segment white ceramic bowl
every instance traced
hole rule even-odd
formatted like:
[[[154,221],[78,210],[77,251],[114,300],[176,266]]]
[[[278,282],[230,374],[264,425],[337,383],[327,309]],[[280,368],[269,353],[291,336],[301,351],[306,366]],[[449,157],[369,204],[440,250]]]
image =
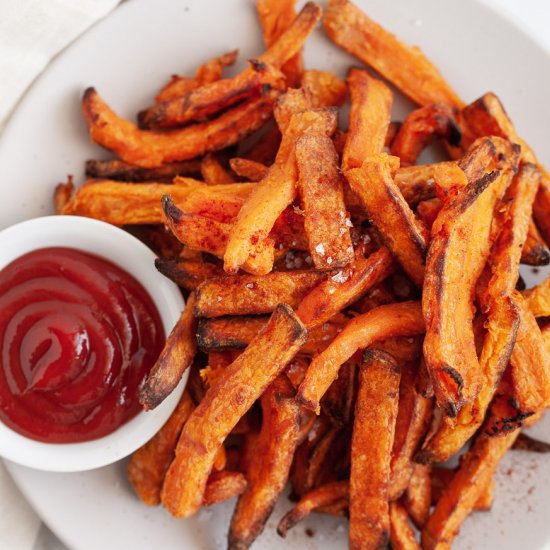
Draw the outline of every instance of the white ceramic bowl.
[[[75,248],[98,255],[114,263],[135,277],[149,293],[159,312],[167,336],[180,316],[184,303],[178,287],[158,273],[154,266],[155,254],[137,239],[119,228],[93,219],[73,216],[48,216],[33,219],[14,225],[0,232],[0,269],[27,252],[46,247],[59,246]],[[152,437],[170,416],[180,397],[187,378],[186,374],[175,391],[158,407],[152,411],[142,412],[110,434],[96,440],[67,444],[50,444],[29,439],[13,431],[0,422],[0,456],[25,466],[41,470],[61,472],[73,472],[93,469],[113,463],[129,455]]]

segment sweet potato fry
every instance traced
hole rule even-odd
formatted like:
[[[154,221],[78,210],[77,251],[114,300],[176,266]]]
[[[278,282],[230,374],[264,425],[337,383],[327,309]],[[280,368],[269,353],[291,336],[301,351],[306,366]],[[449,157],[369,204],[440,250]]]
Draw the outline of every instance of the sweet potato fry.
[[[429,517],[431,503],[432,499],[431,492],[431,483],[430,479],[431,473],[431,467],[419,464],[417,464],[411,477],[409,485],[403,499],[407,511],[413,522],[418,529],[422,529]]]
[[[236,49],[221,55],[208,61],[197,69],[194,78],[173,75],[170,80],[160,91],[155,100],[159,102],[179,97],[200,86],[214,82],[222,78],[223,69],[234,64],[238,55],[238,50]]]
[[[305,213],[304,226],[308,238],[310,253],[316,269],[334,269],[344,267],[355,258],[349,228],[350,223],[344,202],[343,184],[338,165],[338,157],[331,139],[325,135],[308,134],[296,139],[296,161],[299,175],[298,186]]]
[[[206,183],[211,185],[222,184],[228,184],[236,182],[231,174],[225,169],[217,158],[213,154],[209,153],[202,158],[200,168],[201,176]]]
[[[159,272],[186,290],[194,290],[202,283],[210,278],[220,276],[223,272],[222,268],[214,264],[200,261],[188,260],[181,260],[170,258],[157,258],[155,261],[155,266]]]
[[[415,217],[412,211],[405,201],[392,177],[392,160],[387,154],[382,153],[366,159],[360,168],[346,170],[345,175],[352,189],[359,198],[370,218],[380,233],[385,243],[409,276],[420,287],[424,277],[424,265],[427,248],[428,232],[421,222]]]
[[[432,227],[443,206],[443,202],[439,198],[435,197],[430,199],[424,200],[419,203],[416,210],[416,214],[419,220],[421,220],[430,231]]]
[[[240,419],[294,356],[306,339],[307,331],[289,306],[280,305],[273,314],[266,328],[254,339],[243,353],[226,369],[216,383],[208,391],[185,425],[177,445],[175,458],[167,472],[162,492],[162,502],[172,515],[179,517],[186,517],[194,513],[200,505],[206,484],[217,450]],[[261,369],[256,368],[258,364],[262,365]]]
[[[416,535],[409,521],[409,517],[405,508],[398,502],[391,502],[390,505],[389,515],[390,519],[390,542],[392,550],[419,550],[420,546],[416,540]]]
[[[311,410],[319,411],[319,401],[338,374],[339,367],[346,361],[359,349],[368,347],[374,342],[396,336],[415,336],[424,332],[424,324],[421,312],[421,306],[419,302],[404,302],[385,305],[353,318],[327,348],[326,350],[314,358],[297,393],[297,400]]]
[[[156,362],[152,368],[139,393],[139,400],[142,406],[147,410],[155,409],[173,390],[177,385],[186,369],[190,366],[195,356],[197,347],[195,335],[196,329],[196,321],[193,316],[194,296],[190,295],[179,320],[168,337],[164,348]]]
[[[56,214],[62,214],[70,201],[73,194],[74,188],[73,180],[72,176],[68,176],[68,179],[66,183],[60,183],[56,185],[54,192],[54,206]]]
[[[266,47],[270,47],[288,28],[297,16],[294,8],[295,0],[256,0],[256,9],[262,30],[263,38]],[[300,81],[303,70],[303,61],[301,51],[299,51],[280,68],[285,75],[287,80],[288,87],[296,87],[300,85]]]
[[[501,151],[500,155],[501,169],[488,172],[479,179],[469,180],[469,184],[445,204],[432,228],[432,238],[427,260],[422,302],[426,325],[426,337],[424,343],[424,356],[431,376],[438,405],[450,416],[455,417],[464,404],[472,401],[480,390],[482,374],[475,348],[473,326],[473,301],[475,285],[489,256],[491,223],[495,206],[503,196],[510,183],[518,162],[519,152],[516,146],[493,137],[494,156],[498,147]],[[472,146],[471,157],[475,157],[476,152],[485,157],[486,141],[482,139]],[[475,235],[477,244],[473,248],[463,235]],[[454,315],[447,315],[450,310]]]
[[[251,59],[249,67],[231,79],[224,79],[196,88],[181,96],[158,102],[153,106],[138,113],[138,119],[139,127],[144,130],[159,129],[172,129],[192,122],[201,121],[214,116],[236,104],[245,100],[256,99],[268,94],[272,90],[283,90],[285,86],[284,77],[279,70],[256,59]]]
[[[259,181],[265,177],[268,171],[268,167],[261,163],[249,159],[236,157],[229,160],[230,168],[239,176],[254,182]]]
[[[400,158],[402,166],[410,166],[415,164],[423,149],[438,139],[446,140],[453,146],[459,146],[461,139],[460,130],[455,120],[453,107],[447,104],[432,104],[420,108],[410,113],[405,119],[394,139],[390,148],[391,154]]]
[[[461,449],[481,426],[493,395],[511,356],[519,326],[519,313],[512,295],[517,279],[522,245],[525,240],[531,215],[531,206],[535,196],[540,173],[534,165],[523,164],[503,199],[503,204],[510,204],[508,211],[502,215],[501,228],[488,259],[488,267],[491,273],[486,289],[479,292],[478,300],[481,308],[487,315],[485,326],[487,331],[479,359],[479,363],[483,380],[480,390],[471,403],[464,406],[455,419],[443,418],[438,429],[431,437],[416,460],[423,462],[444,462]]]
[[[542,266],[550,264],[550,250],[541,235],[535,223],[531,220],[527,237],[522,250],[521,262],[524,264],[534,266]]]
[[[473,509],[480,495],[493,478],[496,469],[500,461],[506,452],[513,444],[519,434],[519,429],[514,429],[505,433],[500,437],[490,437],[484,433],[479,434],[470,450],[463,457],[460,467],[437,503],[435,509],[422,531],[422,547],[428,550],[435,548],[450,548],[454,537],[458,534],[461,524]]]
[[[285,537],[290,529],[307,517],[310,513],[318,508],[349,498],[349,482],[347,480],[333,482],[317,488],[304,495],[293,509],[288,512],[281,520],[278,525],[277,531],[280,536]]]
[[[210,506],[242,494],[246,489],[248,485],[246,478],[241,472],[222,470],[212,472],[209,477],[205,489],[202,502],[202,506]]]
[[[378,350],[365,350],[359,373],[359,385],[355,409],[351,453],[350,496],[350,522],[349,543],[350,549],[373,548],[383,548],[388,544],[390,524],[389,517],[389,490],[391,469],[390,464],[398,407],[400,372],[399,366],[391,356]]]
[[[333,73],[324,71],[314,70],[307,70],[303,72],[301,84],[304,89],[310,94],[312,107],[316,108],[332,106],[340,106],[344,104],[347,96],[347,87],[345,82],[336,77]]]
[[[432,505],[436,505],[439,500],[456,473],[456,469],[445,468],[441,467],[431,467],[431,491]],[[481,511],[489,510],[491,508],[494,496],[494,481],[492,478],[479,496],[472,510]],[[519,438],[524,434],[520,434],[513,447],[516,448]]]
[[[542,178],[533,207],[534,218],[538,228],[546,244],[550,247],[550,222],[548,214],[550,210],[550,178],[547,172],[543,170],[544,177]]]
[[[308,292],[325,278],[324,274],[314,271],[292,271],[271,273],[260,277],[248,275],[229,275],[211,279],[197,289],[196,293],[195,316],[200,317],[217,317],[225,315],[257,315],[274,311],[278,304],[284,303],[296,308]]]
[[[248,548],[262,531],[271,512],[287,481],[295,450],[300,441],[302,423],[306,425],[312,414],[302,409],[294,399],[295,390],[284,374],[274,380],[260,399],[263,413],[261,430],[256,443],[254,455],[247,468],[246,475],[249,483],[247,489],[239,498],[232,517],[228,537],[228,548],[235,550]]]
[[[228,272],[233,272],[241,267],[255,247],[262,243],[266,239],[276,220],[286,207],[290,205],[294,199],[296,191],[297,172],[295,162],[294,143],[299,136],[308,133],[319,133],[329,135],[333,133],[336,127],[336,113],[328,108],[321,110],[307,110],[294,114],[288,127],[284,133],[280,148],[275,162],[264,179],[257,183],[255,188],[241,209],[231,232],[224,259],[224,269]]]
[[[358,257],[351,265],[326,280],[313,289],[302,301],[297,310],[297,314],[309,329],[320,326],[357,299],[369,289],[392,273],[395,269],[395,264],[388,249],[384,247],[367,258]]]
[[[342,428],[348,425],[353,415],[353,411],[355,402],[356,386],[356,370],[357,364],[349,362],[341,367],[338,378],[332,383],[321,401],[321,410],[331,421],[337,427]],[[304,380],[302,376],[300,383]],[[307,366],[303,374],[307,371]]]
[[[510,372],[515,406],[523,413],[534,413],[550,404],[550,354],[546,348],[542,334],[534,316],[525,300],[516,292],[513,299],[519,307],[520,321],[516,342],[510,360]]]
[[[163,165],[158,168],[143,168],[129,164],[119,160],[87,160],[85,166],[85,172],[87,177],[130,182],[148,182],[171,183],[175,176],[195,176],[200,174],[200,161],[195,159],[185,161],[172,163]]]
[[[342,166],[344,170],[360,167],[366,157],[377,154],[383,151],[390,121],[393,96],[387,85],[372,77],[365,70],[351,69],[347,78],[350,93],[351,103],[348,133],[343,153]]]
[[[409,361],[401,364],[401,380],[399,390],[399,404],[392,450],[391,455],[391,481],[389,489],[389,501],[395,501],[405,492],[415,468],[413,458],[427,431],[432,418],[433,406],[432,400],[421,396],[416,390],[416,382],[418,362],[414,363]]]
[[[131,485],[143,503],[149,506],[154,506],[160,504],[160,494],[165,474],[173,458],[177,441],[183,426],[187,420],[195,406],[188,392],[184,391],[179,403],[170,417],[160,430],[144,445],[133,454],[127,468],[127,474]]]
[[[165,132],[139,129],[131,122],[121,118],[114,113],[93,88],[88,88],[84,94],[82,102],[83,113],[92,141],[111,151],[124,161],[145,168],[155,168],[167,163],[186,160],[233,145],[265,124],[272,116],[273,101],[282,91],[273,89],[263,97],[243,103],[231,109],[212,120],[196,124],[180,129]]]
[[[178,239],[184,244],[194,249],[210,253],[221,258],[225,252],[231,228],[229,224],[224,223],[205,217],[193,214],[186,214],[176,207],[168,194],[161,199],[167,225]],[[273,243],[269,238],[256,247],[254,254],[248,257],[243,266],[244,270],[254,274],[265,274],[269,272],[273,264],[274,252]]]
[[[245,348],[256,334],[267,324],[268,319],[264,316],[251,316],[242,315],[234,317],[230,316],[210,319],[203,319],[199,320],[197,335],[199,348],[207,351],[212,350],[239,349]],[[301,354],[311,355],[322,352],[330,343],[333,338],[340,332],[342,325],[335,322],[328,322],[309,331],[307,341],[300,350]]]
[[[528,306],[532,314],[536,317],[543,317],[550,316],[550,277],[547,277],[544,281],[535,287],[524,292],[523,295],[526,298]]]
[[[338,45],[370,66],[398,88],[404,94],[421,106],[438,103],[462,106],[462,102],[434,66],[424,55],[419,48],[407,46],[372,20],[363,12],[348,0],[330,0],[323,21],[325,29],[330,39]]]

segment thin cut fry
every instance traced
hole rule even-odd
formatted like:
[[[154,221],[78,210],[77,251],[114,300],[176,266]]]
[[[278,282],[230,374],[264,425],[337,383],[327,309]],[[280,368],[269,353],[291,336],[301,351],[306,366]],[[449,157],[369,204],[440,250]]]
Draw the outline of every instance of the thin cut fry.
[[[260,277],[248,275],[232,275],[211,279],[197,289],[196,296],[195,313],[196,317],[217,317],[225,315],[257,315],[274,311],[278,304],[284,303],[294,307],[298,306],[306,294],[325,278],[324,274],[312,270],[306,271],[275,272]]]
[[[228,549],[240,550],[249,547],[262,531],[269,516],[287,481],[295,450],[300,441],[301,425],[306,423],[310,417],[294,400],[295,389],[283,373],[267,389],[260,399],[263,413],[262,420],[262,427],[255,445],[255,451],[246,471],[246,475],[249,483],[247,489],[239,498],[232,517],[228,538]]]
[[[238,105],[212,120],[196,124],[180,129],[165,132],[150,130],[139,130],[135,124],[116,115],[93,88],[88,88],[84,94],[82,102],[83,113],[92,141],[113,152],[125,162],[146,168],[155,168],[167,163],[186,160],[233,145],[262,126],[271,118],[274,100],[283,91],[273,89],[261,98]]]
[[[168,258],[157,258],[155,261],[155,266],[160,273],[186,290],[194,290],[203,282],[213,277],[220,276],[223,272],[222,268],[214,264],[200,261],[186,260],[180,260]]]
[[[294,356],[305,341],[307,332],[290,307],[281,304],[273,314],[266,328],[255,338],[244,352],[225,370],[218,380],[208,391],[185,425],[177,445],[175,458],[167,473],[162,492],[162,502],[172,515],[179,517],[187,517],[197,511],[200,505],[208,476],[218,449],[240,419]],[[262,365],[261,369],[256,368],[258,364]]]
[[[359,386],[355,408],[351,454],[350,493],[350,522],[349,543],[350,549],[373,548],[384,548],[389,540],[390,521],[389,516],[389,504],[390,464],[398,406],[400,370],[396,362],[390,355],[378,350],[367,350],[364,354],[359,374]]]
[[[417,528],[422,529],[429,517],[432,498],[431,493],[431,484],[430,477],[432,469],[428,466],[417,464],[404,497],[404,503],[408,513]]]
[[[390,502],[390,542],[392,550],[419,550],[420,547],[416,540],[416,535],[409,521],[409,517],[405,508],[398,502]]]
[[[396,336],[415,336],[424,332],[424,324],[421,312],[421,306],[419,302],[404,302],[400,303],[384,305],[352,319],[324,352],[315,357],[309,367],[304,380],[300,386],[297,395],[297,400],[311,410],[319,411],[319,401],[338,374],[340,366],[346,361],[359,349],[368,347],[374,342]]]
[[[60,183],[55,187],[54,194],[54,202],[55,212],[58,214],[62,214],[70,201],[73,194],[74,188],[73,179],[70,175],[66,183]]]
[[[535,223],[531,220],[526,240],[522,252],[521,260],[523,264],[534,266],[542,266],[550,264],[550,250],[541,235]],[[536,200],[533,206],[536,206]]]
[[[239,176],[254,182],[259,181],[265,177],[269,169],[267,166],[259,162],[244,158],[231,158],[229,162],[231,169]]]
[[[296,161],[299,175],[298,186],[305,213],[304,226],[308,238],[310,253],[316,269],[334,269],[344,267],[354,259],[354,252],[350,236],[349,221],[344,203],[343,184],[338,165],[338,157],[330,137],[318,134],[307,134],[296,140]]]
[[[210,506],[242,494],[246,489],[248,485],[247,481],[244,475],[240,472],[222,470],[212,472],[208,479],[202,501],[202,506]]]
[[[336,481],[317,488],[304,495],[293,509],[288,512],[281,520],[278,525],[277,531],[280,536],[285,537],[290,529],[304,519],[313,511],[319,508],[344,499],[349,499],[349,481]]]
[[[455,417],[464,404],[472,401],[480,390],[482,374],[476,354],[473,327],[473,304],[475,285],[489,256],[491,243],[490,239],[491,223],[496,204],[503,197],[518,163],[519,152],[517,147],[498,138],[493,138],[490,142],[493,147],[493,156],[499,158],[501,169],[490,171],[490,163],[487,169],[487,173],[479,179],[469,180],[469,184],[445,204],[432,229],[432,238],[426,264],[426,276],[423,292],[423,308],[426,324],[426,337],[424,343],[424,356],[431,376],[438,405],[450,416]],[[485,158],[486,138],[482,138],[471,147],[470,158],[479,154]],[[476,235],[476,246],[470,246],[470,242],[463,235]],[[496,146],[502,152],[497,155]]]
[[[434,66],[424,55],[419,48],[407,46],[372,20],[363,12],[348,0],[330,0],[324,18],[324,25],[330,39],[347,51],[369,65],[416,103],[422,106],[437,103],[444,103],[461,107],[462,102]]]
[[[200,161],[195,159],[185,161],[172,163],[163,165],[158,168],[143,168],[132,165],[119,160],[86,160],[85,171],[87,177],[130,182],[148,182],[171,183],[175,176],[194,176],[200,174]]]
[[[377,154],[383,151],[390,121],[391,109],[393,97],[391,92],[387,86],[379,80],[373,78],[365,70],[351,69],[348,75],[347,80],[350,92],[351,104],[349,119],[349,128],[343,154],[342,165],[344,170],[360,167],[366,157]]]
[[[533,208],[534,218],[536,222],[537,226],[547,245],[550,246],[550,220],[548,214],[550,210],[550,178],[547,172],[543,170],[544,176],[540,184]]]
[[[133,488],[143,503],[149,506],[154,506],[160,504],[160,496],[165,474],[172,460],[179,435],[183,426],[194,408],[194,404],[188,392],[184,391],[179,403],[170,417],[160,430],[144,445],[133,454],[127,468],[128,478]]]
[[[195,335],[196,329],[196,321],[193,316],[194,298],[191,294],[188,299],[186,305],[178,322],[170,334],[163,350],[152,368],[139,393],[139,401],[146,410],[154,409],[170,394],[177,385],[186,369],[190,366],[195,356],[197,347]]]
[[[213,154],[210,153],[205,155],[201,161],[200,170],[202,178],[206,183],[211,185],[222,184],[228,184],[236,182],[231,174],[223,167],[219,161]]]

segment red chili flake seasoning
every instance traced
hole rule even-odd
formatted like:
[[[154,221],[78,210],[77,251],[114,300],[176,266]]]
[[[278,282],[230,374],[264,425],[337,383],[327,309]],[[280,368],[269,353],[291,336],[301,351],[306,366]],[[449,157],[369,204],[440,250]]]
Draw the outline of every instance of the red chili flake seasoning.
[[[147,292],[131,275],[102,258],[74,249],[56,247],[37,250],[20,257],[0,271],[0,421],[19,433],[36,440],[52,443],[82,442],[107,435],[141,411],[137,398],[138,390],[162,350],[165,337],[159,313]]]

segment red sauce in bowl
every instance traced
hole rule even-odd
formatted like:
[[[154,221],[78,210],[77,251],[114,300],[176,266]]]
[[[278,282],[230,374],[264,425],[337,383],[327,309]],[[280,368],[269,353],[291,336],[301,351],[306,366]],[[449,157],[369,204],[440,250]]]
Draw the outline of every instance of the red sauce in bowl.
[[[37,250],[21,256],[0,271],[0,420],[14,430],[32,439],[53,443],[81,442],[98,438],[110,433],[142,410],[137,400],[138,390],[163,347],[165,338],[160,316],[149,294],[131,275],[104,259],[75,249],[56,247]]]

